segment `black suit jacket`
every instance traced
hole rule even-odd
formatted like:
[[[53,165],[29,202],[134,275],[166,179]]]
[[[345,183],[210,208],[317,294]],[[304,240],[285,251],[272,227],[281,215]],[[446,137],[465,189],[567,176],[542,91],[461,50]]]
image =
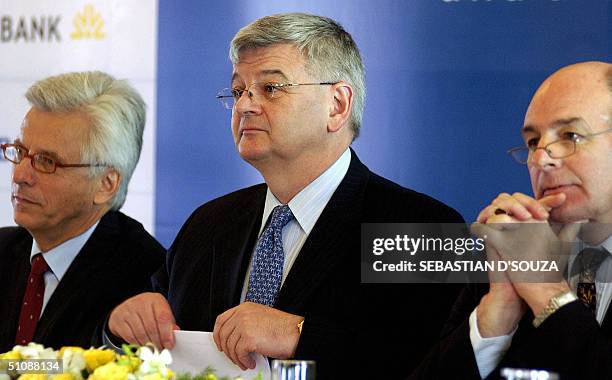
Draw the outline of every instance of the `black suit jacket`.
[[[275,308],[306,317],[295,357],[317,360],[317,379],[346,378],[356,371],[364,375],[374,374],[372,378],[398,378],[414,367],[438,337],[439,331],[456,296],[455,289],[448,286],[385,284],[360,284],[360,226],[365,222],[463,222],[462,218],[454,210],[427,196],[401,187],[369,171],[352,152],[352,159],[347,173],[320,216],[297,257],[279,293]],[[158,290],[167,297],[181,329],[212,331],[216,317],[228,309],[238,305],[248,266],[260,227],[267,187],[261,184],[232,193],[207,203],[196,210],[182,228],[168,253],[167,265],[153,278]],[[412,355],[409,361],[405,360],[405,353]]]
[[[126,299],[151,288],[150,277],[163,263],[166,251],[155,239],[146,232],[140,223],[119,212],[108,212],[103,217],[94,231],[72,263],[49,300],[38,323],[34,341],[49,347],[58,348],[65,345],[75,345],[87,347],[101,344],[101,334],[98,329],[112,308]],[[17,227],[0,228],[0,306],[0,353],[10,350],[14,345],[21,304],[30,270],[30,255],[33,237],[23,228]]]
[[[564,306],[550,316],[537,329],[532,326],[534,315],[528,311],[522,319],[514,336],[510,347],[497,367],[487,378],[496,379],[500,378],[500,369],[505,367],[545,369],[559,374],[561,379],[612,379],[612,309],[609,308],[600,327],[592,313],[577,300]],[[480,379],[476,362],[469,336],[469,315],[478,304],[481,298],[488,290],[488,286],[478,285],[468,285],[462,292],[444,329],[443,338],[411,378],[428,379],[447,379],[451,378],[472,379]]]

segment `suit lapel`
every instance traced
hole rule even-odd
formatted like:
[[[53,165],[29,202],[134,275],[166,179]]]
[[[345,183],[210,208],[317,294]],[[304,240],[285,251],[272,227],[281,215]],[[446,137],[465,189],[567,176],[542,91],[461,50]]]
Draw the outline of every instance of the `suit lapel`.
[[[245,210],[241,210],[236,218],[228,223],[229,227],[218,233],[213,243],[213,255],[210,302],[211,302],[209,321],[213,323],[218,315],[230,308],[239,304],[246,273],[261,224],[261,220],[263,212],[267,187],[263,186],[248,204],[252,206]]]
[[[608,305],[608,309],[605,316],[603,321],[602,322],[601,327],[605,336],[612,338],[612,307]]]
[[[359,231],[362,209],[363,193],[369,177],[369,171],[358,159],[352,150],[351,162],[347,173],[329,201],[304,244],[289,273],[280,291],[275,307],[289,311],[298,311],[316,287],[307,285],[321,283],[339,265],[350,265],[345,256],[351,254],[360,255],[359,249],[359,242],[355,241],[356,237],[355,232]],[[358,249],[353,252],[352,246]]]
[[[32,239],[28,232],[19,228],[16,232],[24,236],[15,241],[10,240],[8,244],[2,248],[6,250],[0,253],[2,255],[0,272],[1,276],[0,283],[0,296],[3,300],[0,306],[0,352],[8,351],[14,344],[17,326],[27,282],[31,268],[30,263],[30,255],[32,244]]]
[[[82,300],[100,295],[95,291],[104,285],[96,280],[98,273],[113,273],[113,271],[104,269],[109,259],[114,254],[114,250],[119,234],[117,216],[114,212],[109,212],[101,220],[93,233],[71,264],[58,285],[45,308],[37,327],[35,340],[40,341],[44,340],[48,335],[53,333],[53,327],[62,316],[88,313]],[[104,281],[116,281],[112,278],[105,278]]]

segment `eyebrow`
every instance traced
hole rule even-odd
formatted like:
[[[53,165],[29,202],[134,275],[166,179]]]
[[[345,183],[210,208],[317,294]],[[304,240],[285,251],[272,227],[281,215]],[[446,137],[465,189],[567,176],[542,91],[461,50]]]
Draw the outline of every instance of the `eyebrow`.
[[[274,75],[282,77],[283,80],[289,81],[289,79],[282,70],[278,69],[268,69],[260,71],[256,75],[258,76],[274,76]],[[240,77],[238,73],[234,73],[231,79],[231,83],[233,83],[236,79]]]
[[[552,129],[557,129],[566,126],[573,125],[578,123],[587,125],[588,129],[588,125],[583,118],[579,117],[570,117],[572,118],[561,119],[555,120],[552,124]],[[521,131],[522,136],[527,133],[537,133],[537,128],[532,125],[525,125]]]
[[[51,157],[56,160],[59,161],[64,161],[57,153],[50,151],[44,150],[42,150],[35,153],[36,154],[40,154]],[[27,149],[29,154],[29,148],[25,146],[25,144],[18,138],[14,139],[14,144],[20,145]]]

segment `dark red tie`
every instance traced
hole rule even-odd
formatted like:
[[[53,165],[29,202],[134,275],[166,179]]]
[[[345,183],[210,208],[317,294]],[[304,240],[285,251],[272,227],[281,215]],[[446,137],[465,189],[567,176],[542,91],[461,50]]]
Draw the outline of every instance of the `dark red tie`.
[[[24,345],[32,341],[35,333],[37,323],[39,319],[42,308],[44,296],[44,273],[48,271],[49,267],[41,254],[36,254],[33,258],[31,271],[24,296],[20,314],[15,343],[19,345]]]
[[[596,273],[599,267],[609,254],[603,249],[591,248],[587,248],[580,252],[577,258],[578,260],[578,266],[580,269],[580,273],[577,288],[577,296],[587,307],[596,316],[596,310],[597,300],[595,279],[596,277]]]

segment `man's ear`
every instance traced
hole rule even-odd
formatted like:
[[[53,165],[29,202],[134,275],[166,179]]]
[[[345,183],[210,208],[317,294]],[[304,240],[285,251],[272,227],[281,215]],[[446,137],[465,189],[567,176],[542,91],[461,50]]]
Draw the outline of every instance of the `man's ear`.
[[[344,127],[349,125],[349,121],[353,103],[353,89],[349,84],[341,81],[332,86],[333,96],[333,103],[330,109],[329,119],[327,127],[328,132],[338,132]]]
[[[99,186],[98,190],[95,195],[94,200],[94,204],[104,204],[109,203],[112,198],[114,197],[118,190],[121,182],[121,176],[116,169],[110,168],[105,171],[98,180],[99,182]]]

